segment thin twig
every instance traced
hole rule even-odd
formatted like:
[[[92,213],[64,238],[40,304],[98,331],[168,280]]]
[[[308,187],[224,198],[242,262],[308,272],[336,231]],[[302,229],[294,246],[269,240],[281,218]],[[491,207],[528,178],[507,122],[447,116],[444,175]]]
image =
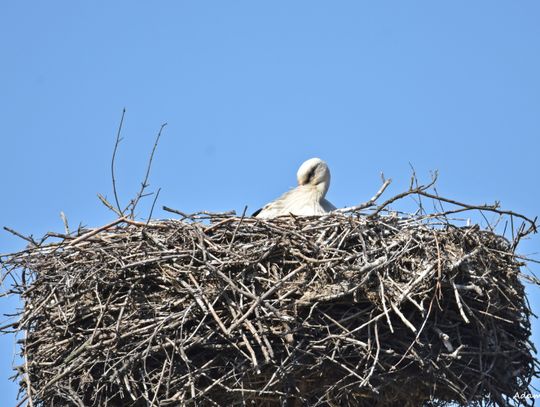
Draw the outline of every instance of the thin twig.
[[[154,207],[159,196],[159,194],[161,190],[161,188],[159,188],[155,195],[150,211],[147,221],[147,225],[150,222],[154,208]]]
[[[144,192],[149,185],[148,181],[151,169],[153,158],[156,150],[163,130],[167,123],[161,124],[161,126],[156,137],[150,156],[148,162],[146,172],[144,179],[141,184],[141,187],[135,198],[131,201],[130,205],[130,218],[134,219],[134,213],[140,199],[144,196]]]
[[[25,236],[22,234],[18,232],[13,229],[6,226],[4,226],[3,229],[16,236],[28,242],[33,246],[38,246],[37,242],[31,237],[33,236]]]
[[[111,175],[112,179],[113,191],[118,212],[123,215],[119,200],[116,186],[115,169],[115,160],[118,147],[121,140],[121,133],[124,119],[126,111],[124,107],[122,114],[117,133],[111,161]]]
[[[334,212],[342,213],[358,211],[368,208],[374,205],[377,199],[383,194],[387,187],[391,184],[392,180],[390,179],[386,179],[381,187],[371,199],[361,204],[355,206],[344,208],[338,209]]]

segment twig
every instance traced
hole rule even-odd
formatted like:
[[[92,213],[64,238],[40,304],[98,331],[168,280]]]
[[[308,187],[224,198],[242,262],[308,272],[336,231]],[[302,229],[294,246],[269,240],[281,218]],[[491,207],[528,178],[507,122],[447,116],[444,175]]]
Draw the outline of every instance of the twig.
[[[391,305],[391,307],[393,310],[399,317],[403,322],[412,332],[416,333],[418,331],[417,330],[411,322],[407,319],[396,305],[392,302]]]
[[[464,312],[462,303],[456,286],[454,282],[452,280],[452,286],[454,291],[455,297],[456,302],[459,310],[459,312],[463,319],[465,323],[469,324],[470,322],[470,320],[469,320]]]
[[[60,213],[60,216],[63,222],[64,226],[64,229],[67,236],[68,234],[69,236],[70,232],[68,221],[66,216],[62,210]]]
[[[151,208],[147,221],[147,225],[150,222],[154,208],[156,202],[159,196],[159,194],[161,190],[161,188],[159,188],[155,195]]]
[[[24,377],[26,382],[27,388],[26,394],[27,392],[28,407],[33,407],[34,405],[33,400],[33,396],[32,395],[34,391],[33,390],[29,373],[30,372],[29,367],[28,361],[28,357],[24,357],[25,371]],[[25,348],[27,345],[27,337],[28,333],[26,330],[24,333],[24,342]]]
[[[189,216],[189,215],[179,210],[167,207],[168,206],[163,206],[162,209],[168,212],[169,212],[181,215],[184,218],[188,218]]]
[[[130,218],[134,219],[134,212],[140,199],[144,196],[145,189],[149,186],[148,181],[151,169],[153,158],[163,130],[167,123],[163,123],[160,128],[154,143],[148,162],[145,177],[142,183],[141,182],[141,187],[135,198],[131,201],[130,205]]]
[[[124,215],[113,206],[104,196],[99,193],[97,195],[102,204],[115,213],[117,216],[121,217]]]
[[[368,218],[373,218],[377,216],[382,210],[386,209],[387,206],[396,201],[410,195],[419,194],[424,190],[428,189],[436,183],[437,179],[437,174],[435,174],[432,180],[429,184],[425,185],[421,185],[417,187],[396,195],[383,203],[376,208],[374,212],[368,215]]]
[[[66,245],[69,246],[73,246],[83,241],[88,239],[93,236],[97,235],[97,234],[114,226],[125,221],[125,219],[123,218],[119,218],[114,221],[99,228],[93,230],[71,241]]]
[[[4,226],[3,228],[10,233],[28,242],[33,246],[38,246],[38,245],[32,237],[33,236],[25,236],[11,228]]]
[[[234,242],[237,232],[243,221],[244,220],[247,209],[247,206],[245,206],[240,219],[233,233],[229,246],[229,250],[230,250]]]
[[[493,212],[500,214],[509,215],[522,219],[528,222],[532,228],[531,231],[535,233],[537,232],[536,219],[531,219],[521,214],[512,211],[499,209],[500,206],[499,201],[492,205],[471,205],[467,204],[451,199],[446,198],[426,192],[425,189],[423,189],[416,192],[417,194],[434,199],[445,202],[449,203],[471,210],[477,210],[481,211],[483,210]]]
[[[113,191],[117,208],[118,213],[122,214],[123,217],[123,212],[120,205],[116,186],[115,171],[115,159],[118,147],[121,140],[121,133],[126,110],[124,107],[122,114],[119,126],[117,132],[116,139],[111,162],[111,175],[112,179]]]
[[[361,204],[354,206],[335,210],[334,212],[342,213],[358,211],[373,206],[378,198],[381,196],[386,189],[391,183],[393,181],[390,179],[386,179],[380,189],[377,192],[371,199]]]

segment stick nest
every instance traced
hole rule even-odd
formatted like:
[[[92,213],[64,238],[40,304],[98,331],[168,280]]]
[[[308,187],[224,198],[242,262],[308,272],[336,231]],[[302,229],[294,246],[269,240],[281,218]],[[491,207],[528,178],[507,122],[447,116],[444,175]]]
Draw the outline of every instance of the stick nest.
[[[34,406],[235,406],[299,406],[484,405],[527,404],[533,400],[516,398],[516,394],[529,393],[530,380],[538,371],[530,340],[530,311],[520,277],[522,262],[514,252],[515,246],[503,237],[477,226],[459,227],[427,216],[335,214],[318,218],[308,217],[267,220],[210,214],[209,219],[159,220],[146,224],[123,218],[105,227],[63,236],[60,242],[34,245],[23,251],[1,258],[8,275],[19,273],[13,290],[24,300],[24,309],[12,329],[24,333],[21,343],[24,364],[18,368],[25,401]]]

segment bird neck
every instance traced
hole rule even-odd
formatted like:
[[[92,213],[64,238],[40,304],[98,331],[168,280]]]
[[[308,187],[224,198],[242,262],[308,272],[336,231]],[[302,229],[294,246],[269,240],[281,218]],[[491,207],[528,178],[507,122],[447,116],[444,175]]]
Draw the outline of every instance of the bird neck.
[[[325,197],[327,192],[329,188],[329,183],[327,182],[323,182],[321,183],[316,185],[317,190],[318,190],[321,195],[321,199]]]
[[[327,182],[322,182],[315,185],[303,185],[302,188],[311,192],[318,201],[322,200],[325,196],[328,190],[329,186]]]

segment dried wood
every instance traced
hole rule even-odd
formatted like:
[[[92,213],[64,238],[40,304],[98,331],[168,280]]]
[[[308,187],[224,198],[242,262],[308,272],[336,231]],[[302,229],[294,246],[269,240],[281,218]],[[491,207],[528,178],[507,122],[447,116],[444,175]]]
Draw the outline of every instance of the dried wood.
[[[514,252],[518,243],[476,226],[462,227],[446,217],[447,213],[399,216],[371,203],[321,217],[288,217],[266,220],[224,214],[182,214],[182,219],[137,222],[124,216],[102,227],[70,233],[51,243],[33,241],[25,250],[0,257],[5,276],[15,277],[11,291],[25,302],[17,323],[2,328],[25,333],[20,349],[25,363],[17,368],[23,397],[20,403],[32,406],[241,406],[306,405],[310,406],[475,405],[527,405],[532,400],[513,396],[529,392],[530,380],[540,372],[530,341],[530,313],[520,271],[524,260]],[[536,229],[533,221],[517,237]],[[359,211],[371,207],[371,214]]]

